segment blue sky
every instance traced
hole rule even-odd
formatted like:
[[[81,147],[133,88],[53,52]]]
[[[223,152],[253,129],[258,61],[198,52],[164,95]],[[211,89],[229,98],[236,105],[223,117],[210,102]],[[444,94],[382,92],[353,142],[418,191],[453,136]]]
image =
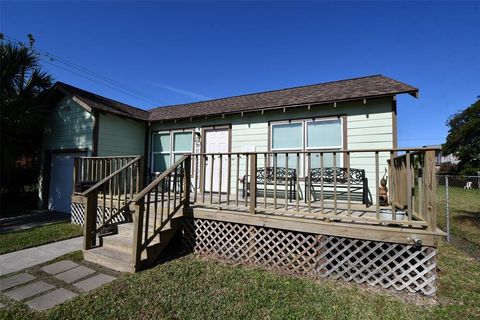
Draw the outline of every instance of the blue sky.
[[[480,93],[480,2],[240,2],[126,2],[87,1],[81,2],[40,1],[36,2],[0,2],[0,32],[25,41],[27,33],[35,35],[37,47],[114,80],[142,93],[143,98],[110,88],[45,62],[44,66],[59,80],[142,108],[195,101],[336,80],[380,73],[418,87],[420,91],[420,99],[404,96],[398,98],[399,116],[399,146],[416,146],[442,143],[447,133],[445,122],[448,116],[472,104]]]

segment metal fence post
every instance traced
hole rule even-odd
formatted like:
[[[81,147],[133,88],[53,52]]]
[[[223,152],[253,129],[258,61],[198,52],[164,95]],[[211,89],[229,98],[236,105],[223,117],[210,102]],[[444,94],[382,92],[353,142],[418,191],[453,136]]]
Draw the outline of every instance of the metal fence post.
[[[446,199],[446,228],[447,238],[447,242],[450,243],[450,219],[449,200],[449,184],[448,180],[449,176],[447,174],[445,177],[445,181]]]

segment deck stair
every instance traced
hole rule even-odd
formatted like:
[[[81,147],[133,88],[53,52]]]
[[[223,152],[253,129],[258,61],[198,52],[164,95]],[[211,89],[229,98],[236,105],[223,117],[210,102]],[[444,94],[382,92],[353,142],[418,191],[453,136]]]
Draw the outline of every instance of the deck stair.
[[[84,250],[84,260],[92,262],[107,267],[111,269],[123,272],[133,272],[137,271],[134,265],[133,256],[134,232],[135,224],[132,222],[119,224],[116,227],[118,231],[114,234],[108,235],[101,237],[101,246],[88,250]],[[182,215],[179,214],[168,221],[159,233],[141,254],[141,259],[139,269],[144,269],[153,263],[159,256],[182,225]],[[149,226],[150,230],[154,229],[154,219],[150,217]],[[161,221],[157,218],[157,226]]]
[[[82,194],[86,198],[83,251],[85,260],[122,272],[136,272],[149,266],[155,262],[181,227],[184,209],[188,208],[190,203],[190,155],[185,155],[142,190],[138,186],[143,184],[138,179],[143,175],[137,174],[137,180],[133,178],[132,168],[138,168],[138,159],[133,160],[118,170],[103,179]],[[133,222],[119,222],[114,218],[120,215],[131,215]],[[118,199],[118,204],[113,211],[108,206],[113,198]],[[102,230],[114,230],[106,235]]]

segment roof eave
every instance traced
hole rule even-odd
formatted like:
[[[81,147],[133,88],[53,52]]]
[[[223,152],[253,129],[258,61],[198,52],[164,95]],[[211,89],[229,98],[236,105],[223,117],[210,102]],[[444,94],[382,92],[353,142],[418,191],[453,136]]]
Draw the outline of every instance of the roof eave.
[[[346,99],[338,99],[318,102],[312,102],[299,104],[289,105],[281,105],[270,107],[261,107],[254,109],[250,109],[238,110],[229,112],[225,112],[211,113],[207,115],[203,115],[189,116],[177,118],[154,119],[150,118],[148,120],[149,122],[172,121],[184,120],[189,119],[195,119],[202,118],[207,116],[210,117],[226,115],[233,115],[238,114],[258,112],[269,111],[279,109],[306,107],[314,105],[322,105],[349,102],[366,99],[370,99],[386,97],[393,96],[400,94],[408,94],[415,98],[419,98],[419,90],[416,88],[412,90],[401,91],[385,94],[362,96]]]

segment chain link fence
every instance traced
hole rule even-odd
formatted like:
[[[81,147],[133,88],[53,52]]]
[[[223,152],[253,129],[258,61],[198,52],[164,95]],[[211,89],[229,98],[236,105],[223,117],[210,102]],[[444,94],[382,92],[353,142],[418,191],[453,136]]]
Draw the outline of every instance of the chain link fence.
[[[447,241],[453,244],[474,258],[480,259],[480,172],[478,176],[444,175],[437,175],[437,217],[439,227],[447,233]]]

